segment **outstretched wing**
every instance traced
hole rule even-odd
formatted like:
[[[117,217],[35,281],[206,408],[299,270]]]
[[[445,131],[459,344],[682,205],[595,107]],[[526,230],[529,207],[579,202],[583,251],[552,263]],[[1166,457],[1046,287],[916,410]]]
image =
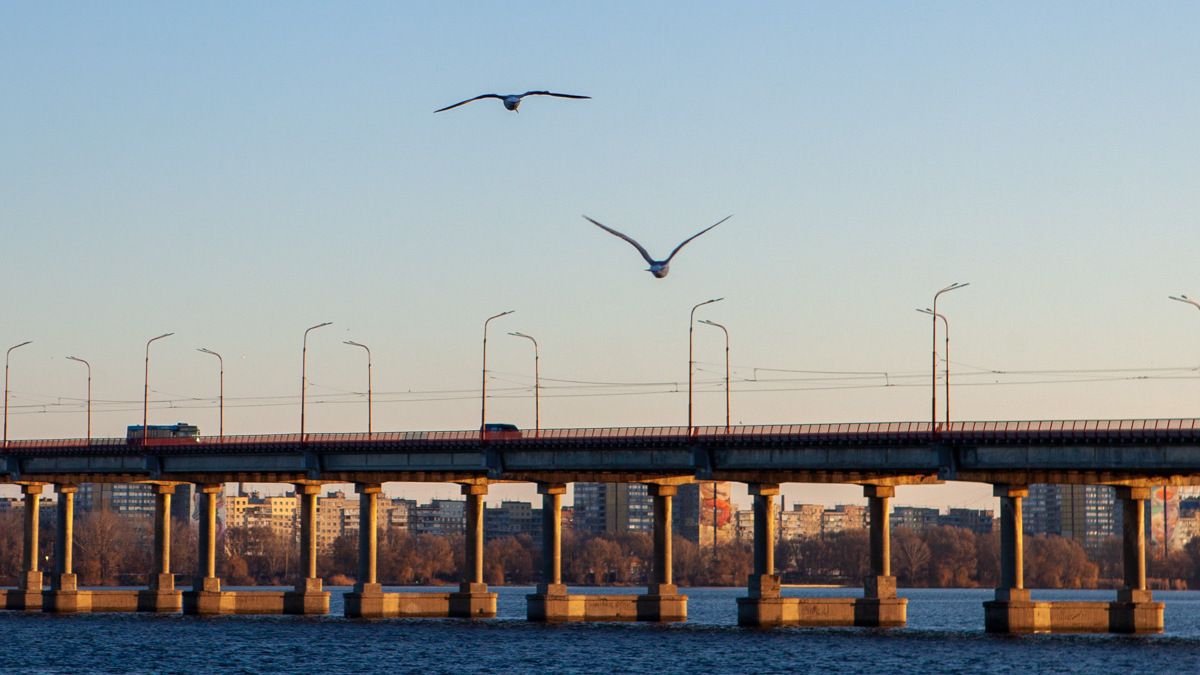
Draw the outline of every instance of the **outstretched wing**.
[[[503,100],[503,96],[496,94],[485,94],[465,100],[443,108],[433,111],[436,113],[452,109],[480,99],[489,98],[494,98]]]
[[[577,99],[590,99],[590,96],[568,94],[551,92],[542,90],[543,91],[529,91],[522,94],[522,97],[534,95],[544,95],[564,98]]]
[[[731,215],[704,229],[685,240],[677,246],[675,248],[667,258],[665,262],[669,263],[674,256],[687,244],[691,241],[719,225],[732,217],[732,213]]]
[[[630,237],[614,229],[608,227],[584,215],[584,218],[602,229],[626,241],[635,247],[646,261],[649,264],[653,265],[656,261],[652,259],[644,247]]]

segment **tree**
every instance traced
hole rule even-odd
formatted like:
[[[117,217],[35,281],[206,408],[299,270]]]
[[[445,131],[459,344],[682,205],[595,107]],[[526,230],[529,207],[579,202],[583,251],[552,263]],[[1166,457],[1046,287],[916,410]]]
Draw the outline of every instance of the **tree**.
[[[928,586],[928,568],[931,557],[931,552],[929,547],[918,534],[908,528],[902,527],[892,531],[892,541],[893,569],[899,583],[906,586]]]

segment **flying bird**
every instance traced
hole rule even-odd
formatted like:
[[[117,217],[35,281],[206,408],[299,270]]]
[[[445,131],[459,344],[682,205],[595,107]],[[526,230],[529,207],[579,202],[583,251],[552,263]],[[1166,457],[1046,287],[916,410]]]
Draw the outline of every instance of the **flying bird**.
[[[523,94],[511,94],[507,95],[491,94],[485,94],[433,111],[436,113],[452,109],[474,101],[489,98],[493,98],[501,100],[505,108],[510,111],[517,112],[521,102],[524,97],[537,95],[543,95],[563,98],[578,99],[590,99],[590,96],[577,95],[551,92],[542,90],[544,91],[528,91]]]
[[[731,218],[732,214],[689,237],[675,247],[667,258],[663,260],[654,260],[644,247],[632,238],[616,230],[606,226],[585,215],[585,219],[604,230],[624,240],[634,246],[650,266],[646,271],[651,272],[654,277],[661,279],[668,275],[670,262],[675,256],[686,244]]]

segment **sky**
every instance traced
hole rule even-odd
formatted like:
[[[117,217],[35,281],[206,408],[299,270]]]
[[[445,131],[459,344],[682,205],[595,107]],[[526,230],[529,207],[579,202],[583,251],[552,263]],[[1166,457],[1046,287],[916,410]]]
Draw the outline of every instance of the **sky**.
[[[953,419],[1192,417],[1200,415],[1200,312],[1166,297],[1189,292],[1199,297],[1200,176],[1199,6],[1188,3],[497,3],[9,3],[0,6],[0,308],[0,347],[34,340],[11,356],[9,438],[83,436],[84,373],[74,354],[94,365],[95,435],[119,436],[140,418],[145,340],[174,331],[153,347],[151,423],[187,421],[215,433],[217,365],[199,346],[224,354],[227,435],[298,430],[301,335],[309,325],[332,320],[309,340],[309,432],[366,430],[366,363],[353,339],[373,349],[376,430],[465,429],[478,426],[481,330],[487,315],[517,310],[491,324],[489,420],[533,426],[531,344],[505,333],[527,332],[541,343],[543,427],[685,425],[689,310],[697,301],[726,298],[697,312],[730,328],[734,424],[924,419],[929,415],[930,321],[914,311],[950,282],[970,282],[938,304],[950,320]],[[723,336],[714,327],[696,326],[697,422],[723,424]],[[656,255],[729,214],[733,218],[684,248],[664,280],[654,280],[633,248],[582,220],[583,213],[635,237]],[[992,502],[987,485],[900,488],[896,503],[983,508]],[[483,93],[534,89],[590,95],[592,100],[529,98],[515,115],[491,99],[434,115],[432,110]],[[861,501],[855,487],[787,485],[788,501]],[[453,496],[453,486],[404,486],[405,495]],[[488,499],[534,497],[532,486],[495,488]]]

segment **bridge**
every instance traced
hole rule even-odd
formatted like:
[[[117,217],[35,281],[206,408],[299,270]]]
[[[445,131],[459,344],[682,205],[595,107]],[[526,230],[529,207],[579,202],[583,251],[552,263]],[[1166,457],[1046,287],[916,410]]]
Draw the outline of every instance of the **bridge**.
[[[1079,631],[1162,631],[1162,607],[1146,587],[1144,507],[1152,485],[1200,485],[1200,419],[961,422],[935,426],[925,422],[480,431],[296,434],[155,439],[71,439],[10,441],[0,454],[0,481],[21,485],[26,499],[24,576],[18,589],[3,591],[3,607],[66,612],[111,609],[167,611],[326,613],[329,602],[316,569],[316,508],[321,484],[348,482],[358,485],[362,523],[358,582],[345,601],[349,616],[494,616],[496,599],[483,582],[483,498],[491,483],[534,482],[543,497],[543,582],[528,600],[531,620],[685,620],[686,598],[671,581],[671,499],[679,485],[699,481],[747,482],[755,504],[754,572],[739,603],[739,622],[745,625],[904,625],[907,600],[898,597],[890,566],[889,506],[898,486],[958,481],[990,483],[1001,500],[1001,580],[994,599],[985,604],[985,628],[998,632]],[[1113,603],[1034,601],[1024,587],[1021,503],[1034,482],[1114,485],[1123,504],[1124,584]],[[861,598],[798,599],[783,595],[774,568],[774,499],[785,482],[862,484],[870,512],[870,570]],[[561,581],[561,498],[569,482],[646,482],[654,499],[655,560],[647,593],[637,596],[569,594]],[[382,482],[457,482],[467,498],[467,577],[455,593],[384,593],[375,575],[375,509]],[[222,591],[215,570],[216,499],[226,482],[291,482],[301,498],[301,569],[294,592]],[[91,591],[77,589],[69,555],[75,488],[82,482],[142,482],[157,485],[155,573],[145,592]],[[170,568],[170,498],[176,484],[195,483],[201,495],[200,554],[191,591],[177,591]],[[43,588],[37,557],[37,499],[47,484],[58,492],[58,547],[49,591]]]

